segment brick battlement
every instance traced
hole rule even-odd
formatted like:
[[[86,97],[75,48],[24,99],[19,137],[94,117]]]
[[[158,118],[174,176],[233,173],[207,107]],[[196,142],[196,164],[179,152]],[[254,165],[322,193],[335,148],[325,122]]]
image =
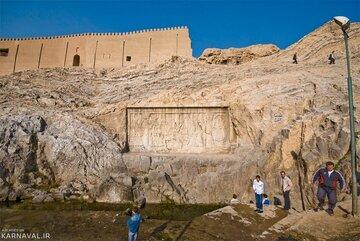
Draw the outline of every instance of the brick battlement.
[[[85,36],[97,36],[122,35],[131,35],[145,33],[154,32],[165,31],[183,29],[188,29],[187,26],[178,26],[174,27],[160,28],[153,29],[149,29],[139,30],[127,32],[119,32],[99,33],[89,33],[71,34],[67,35],[51,36],[30,37],[18,38],[0,38],[0,41],[18,41],[33,40],[50,39],[67,38]]]

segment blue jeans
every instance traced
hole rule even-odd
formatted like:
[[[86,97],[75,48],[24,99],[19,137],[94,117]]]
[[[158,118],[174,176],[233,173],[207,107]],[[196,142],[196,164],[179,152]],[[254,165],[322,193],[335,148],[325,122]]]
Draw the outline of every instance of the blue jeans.
[[[256,194],[255,192],[256,206],[259,211],[263,211],[262,195],[263,194]]]
[[[131,241],[137,241],[137,239],[138,233],[136,232],[137,233],[133,233],[129,231],[128,236],[128,240]]]

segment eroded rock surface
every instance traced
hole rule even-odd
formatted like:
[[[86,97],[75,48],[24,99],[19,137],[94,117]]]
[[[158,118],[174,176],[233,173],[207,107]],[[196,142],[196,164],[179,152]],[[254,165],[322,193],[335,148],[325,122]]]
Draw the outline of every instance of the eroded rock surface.
[[[36,202],[58,199],[62,200],[68,198],[89,198],[105,200],[101,195],[96,195],[98,186],[109,185],[115,186],[124,179],[130,179],[130,184],[126,184],[131,187],[131,177],[126,176],[127,169],[122,160],[121,148],[98,127],[86,124],[68,114],[59,115],[55,113],[50,116],[46,115],[24,114],[1,117],[1,128],[0,132],[1,140],[1,164],[2,200],[8,199],[15,202],[16,198],[24,198],[33,197]],[[112,201],[132,200],[126,196],[115,198],[107,198]],[[117,183],[108,183],[108,179],[116,175]],[[123,175],[119,181],[119,172]],[[48,197],[47,192],[53,194]]]

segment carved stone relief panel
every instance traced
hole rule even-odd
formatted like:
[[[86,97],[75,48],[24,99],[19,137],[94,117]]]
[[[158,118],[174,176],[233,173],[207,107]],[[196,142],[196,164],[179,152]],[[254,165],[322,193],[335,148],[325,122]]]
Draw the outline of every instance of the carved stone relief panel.
[[[127,114],[128,122],[127,127],[129,148],[131,152],[173,153],[227,153],[230,148],[230,125],[228,108],[224,107],[170,107],[142,108],[136,107],[127,109]]]

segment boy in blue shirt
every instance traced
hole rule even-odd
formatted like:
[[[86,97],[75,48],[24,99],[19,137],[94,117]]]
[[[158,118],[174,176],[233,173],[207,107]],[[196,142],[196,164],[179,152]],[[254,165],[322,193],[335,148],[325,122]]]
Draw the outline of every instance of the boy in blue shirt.
[[[139,207],[134,205],[132,209],[131,217],[127,220],[128,231],[128,240],[131,241],[137,241],[138,233],[141,221],[141,216],[139,213]]]
[[[271,203],[269,199],[268,200],[268,195],[267,194],[263,194],[263,201],[262,201],[264,206],[269,206]]]

